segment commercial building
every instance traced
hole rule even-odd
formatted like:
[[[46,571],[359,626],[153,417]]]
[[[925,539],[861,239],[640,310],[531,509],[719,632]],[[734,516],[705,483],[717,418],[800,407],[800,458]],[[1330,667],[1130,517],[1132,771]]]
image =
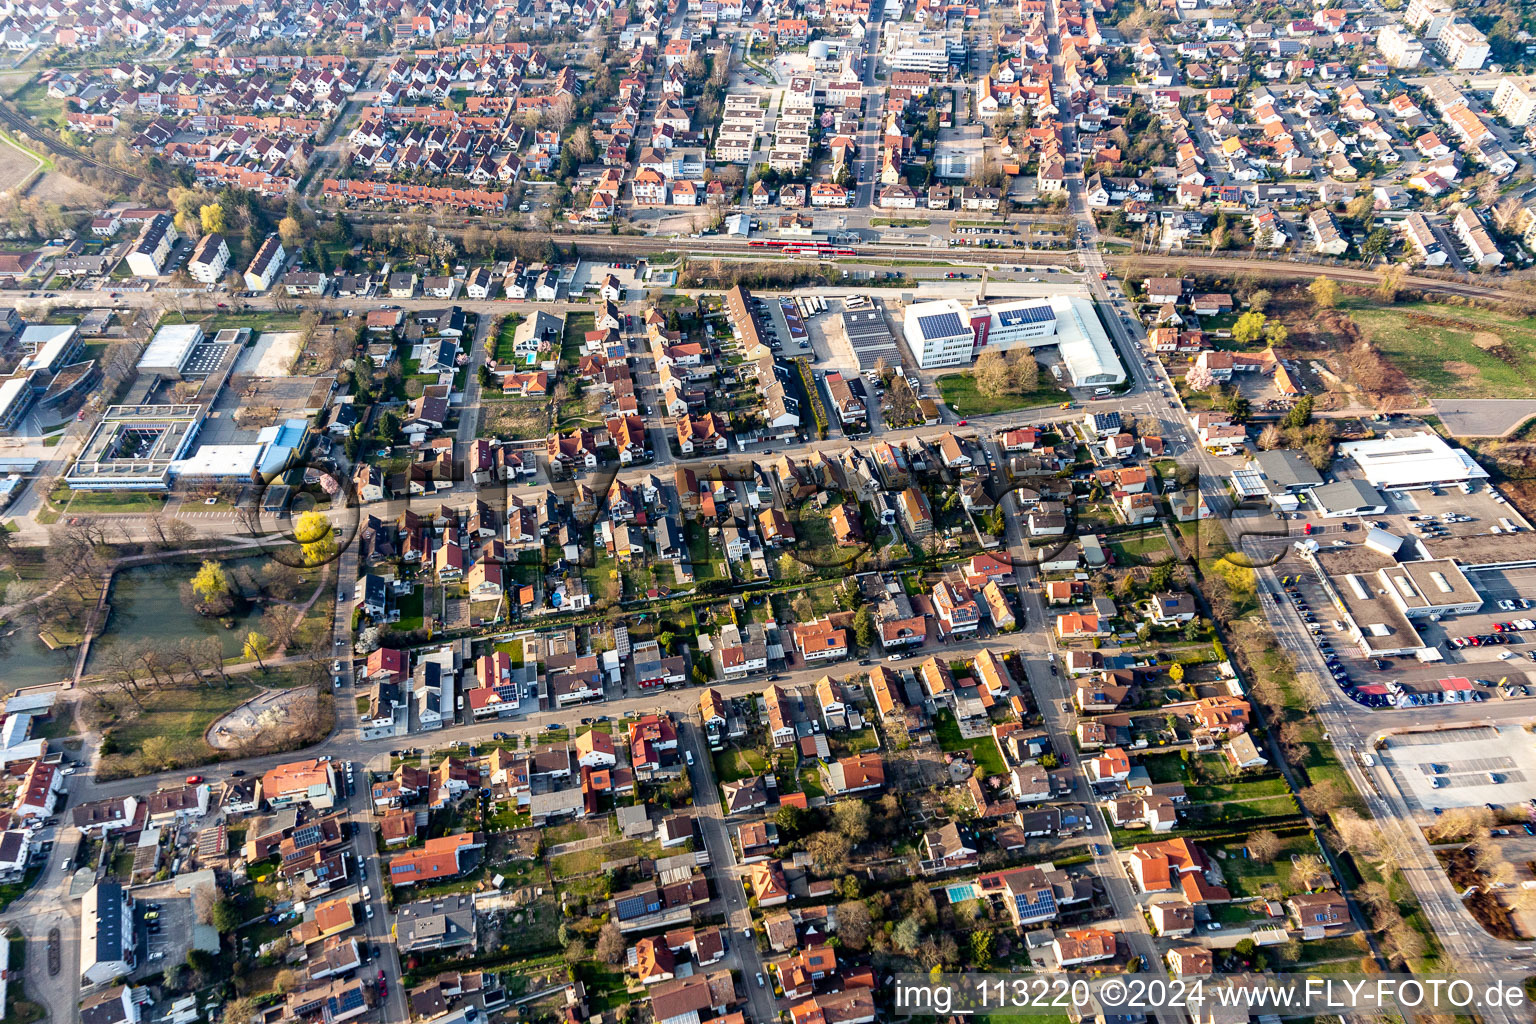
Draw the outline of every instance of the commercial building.
[[[968,308],[956,300],[948,299],[912,304],[905,312],[903,326],[908,344],[924,369],[967,364],[982,348],[993,347],[1003,350],[1023,345],[1033,349],[1055,345],[1074,386],[1117,385],[1126,378],[1114,347],[1089,299],[1059,294],[1048,298],[1017,300]]]
[[[963,39],[958,31],[934,30],[907,21],[886,27],[882,35],[882,48],[881,59],[888,70],[922,72],[947,77],[950,64],[964,66],[966,51]]]
[[[1276,449],[1261,452],[1250,461],[1249,466],[1259,472],[1272,499],[1285,495],[1294,495],[1322,484],[1321,476],[1301,452],[1287,449]]]
[[[1432,559],[1400,563],[1378,570],[1379,586],[1407,618],[1437,617],[1449,614],[1470,614],[1480,610],[1484,602],[1458,564],[1450,559]]]
[[[887,324],[882,305],[876,300],[849,301],[846,310],[838,315],[837,322],[848,342],[860,371],[870,370],[882,358],[888,366],[899,366],[901,362],[900,352]]]
[[[1385,511],[1386,505],[1382,495],[1373,487],[1358,480],[1348,479],[1312,488],[1308,493],[1314,506],[1324,518],[1339,518],[1352,516],[1380,514]]]
[[[1388,433],[1385,437],[1341,444],[1338,449],[1339,458],[1353,459],[1366,479],[1373,487],[1389,490],[1402,490],[1463,485],[1489,476],[1463,449],[1454,448],[1436,434],[1427,431],[1404,434]]]
[[[910,304],[904,312],[903,329],[909,347],[917,359],[919,366],[925,369],[965,365],[971,361],[975,338],[969,312],[963,304],[953,298]]]

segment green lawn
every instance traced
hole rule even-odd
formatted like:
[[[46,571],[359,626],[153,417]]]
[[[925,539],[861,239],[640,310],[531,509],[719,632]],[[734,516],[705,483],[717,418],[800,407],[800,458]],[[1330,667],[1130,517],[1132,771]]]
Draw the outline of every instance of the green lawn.
[[[1110,541],[1110,546],[1115,555],[1117,564],[1123,566],[1146,565],[1153,564],[1171,555],[1165,537],[1160,530],[1133,535],[1117,536]]]
[[[573,368],[578,363],[585,333],[595,329],[595,314],[588,312],[573,312],[566,315],[565,331],[562,341],[561,360]]]
[[[990,735],[969,739],[963,739],[953,713],[947,710],[941,710],[935,715],[934,728],[941,750],[947,753],[964,750],[970,752],[976,764],[980,765],[988,776],[1004,774],[1007,770],[995,743]]]
[[[400,619],[393,625],[397,630],[405,631],[422,630],[424,622],[425,585],[418,585],[412,593],[398,598],[397,603],[400,613]]]
[[[1218,822],[1230,821],[1237,822],[1247,818],[1268,818],[1299,814],[1295,800],[1290,794],[1245,801],[1236,801],[1206,804],[1196,808],[1207,821]]]
[[[510,314],[501,321],[493,343],[493,357],[497,362],[510,363],[515,359],[514,334],[523,319],[519,314]]]
[[[303,315],[297,312],[287,313],[270,310],[254,310],[247,312],[221,311],[216,314],[193,315],[189,317],[175,311],[167,312],[159,322],[158,326],[186,323],[200,323],[207,334],[214,334],[223,329],[249,328],[257,335],[265,332],[298,330]]]
[[[68,498],[65,514],[93,514],[128,513],[148,514],[159,512],[165,505],[164,495],[157,492],[104,492],[74,491]]]
[[[1242,855],[1243,841],[1236,841],[1224,845],[1227,855],[1224,859],[1216,857],[1216,847],[1207,850],[1219,867],[1234,898],[1293,894],[1297,890],[1290,882],[1292,867],[1290,858],[1294,854],[1318,854],[1316,839],[1309,833],[1281,838],[1282,850],[1271,863],[1264,864]]]
[[[732,782],[748,777],[765,774],[769,765],[758,750],[748,750],[726,749],[715,753],[714,758],[717,778],[721,783]]]
[[[825,789],[820,776],[818,762],[812,758],[803,762],[799,767],[798,779],[801,792],[809,798],[822,797],[826,795]]]
[[[1142,756],[1138,763],[1146,769],[1152,782],[1158,784],[1177,782],[1187,782],[1189,777],[1180,755],[1176,753]],[[1191,793],[1191,801],[1196,799]]]
[[[142,698],[145,707],[126,720],[109,728],[117,753],[103,757],[103,775],[109,778],[132,766],[145,741],[153,737],[164,737],[170,741],[170,755],[178,765],[185,767],[216,760],[218,752],[206,744],[202,736],[211,723],[264,688],[285,680],[279,673],[269,670],[232,676],[228,687],[219,684],[147,692]]]
[[[1491,398],[1528,398],[1536,388],[1536,318],[1512,316],[1478,308],[1441,306],[1431,303],[1410,303],[1382,308],[1365,299],[1354,299],[1344,304],[1364,335],[1430,397]]]
[[[508,654],[513,668],[522,668],[524,656],[522,639],[516,638],[511,640],[498,643],[493,646],[495,651]]]
[[[1240,781],[1225,785],[1196,785],[1187,787],[1187,795],[1192,802],[1200,803],[1234,801],[1265,797],[1282,796],[1288,793],[1289,788],[1283,778],[1270,778],[1248,781]]]
[[[1049,372],[1041,372],[1039,386],[1032,392],[992,397],[978,394],[973,372],[964,372],[943,375],[937,378],[937,386],[944,401],[955,414],[963,417],[995,414],[1058,402],[1065,397],[1064,393],[1050,384]]]

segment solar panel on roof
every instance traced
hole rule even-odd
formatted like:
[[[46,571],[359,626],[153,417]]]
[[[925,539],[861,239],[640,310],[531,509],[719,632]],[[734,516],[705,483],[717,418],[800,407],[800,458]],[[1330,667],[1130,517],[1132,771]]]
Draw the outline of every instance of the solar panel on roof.
[[[1056,317],[1053,309],[1048,305],[1006,309],[997,313],[1000,325],[1007,327],[1054,321]]]
[[[617,900],[615,906],[616,913],[622,919],[638,916],[646,911],[646,899],[641,896],[632,896]]]
[[[918,327],[925,338],[946,337],[957,336],[967,332],[959,315],[952,312],[918,317]]]

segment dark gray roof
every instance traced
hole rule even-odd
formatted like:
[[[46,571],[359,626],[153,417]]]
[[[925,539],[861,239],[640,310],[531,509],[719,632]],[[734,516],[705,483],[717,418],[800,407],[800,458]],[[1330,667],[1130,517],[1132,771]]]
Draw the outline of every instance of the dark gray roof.
[[[1257,467],[1270,483],[1273,490],[1321,486],[1322,478],[1302,453],[1294,450],[1277,449],[1259,453],[1253,460]]]
[[[96,888],[96,963],[110,963],[125,960],[126,938],[122,926],[122,907],[124,895],[121,885],[111,881],[101,881]]]
[[[1315,501],[1326,512],[1341,512],[1369,507],[1384,508],[1385,502],[1381,495],[1375,488],[1360,480],[1349,479],[1313,488],[1311,493]]]

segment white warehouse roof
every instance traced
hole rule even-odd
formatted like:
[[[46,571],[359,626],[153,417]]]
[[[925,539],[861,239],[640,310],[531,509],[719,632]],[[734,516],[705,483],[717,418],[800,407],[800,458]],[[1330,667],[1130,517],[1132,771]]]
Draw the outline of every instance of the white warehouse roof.
[[[203,337],[202,327],[195,324],[163,326],[146,347],[137,365],[140,370],[170,369],[179,371],[188,356]]]
[[[1119,358],[1090,300],[1075,296],[1052,296],[1051,303],[1057,314],[1057,344],[1074,386],[1123,384],[1126,378]]]
[[[1339,456],[1354,459],[1366,479],[1377,488],[1391,489],[1424,487],[1439,484],[1452,484],[1489,477],[1488,472],[1478,465],[1465,450],[1453,447],[1438,435],[1429,431],[1340,444]]]

